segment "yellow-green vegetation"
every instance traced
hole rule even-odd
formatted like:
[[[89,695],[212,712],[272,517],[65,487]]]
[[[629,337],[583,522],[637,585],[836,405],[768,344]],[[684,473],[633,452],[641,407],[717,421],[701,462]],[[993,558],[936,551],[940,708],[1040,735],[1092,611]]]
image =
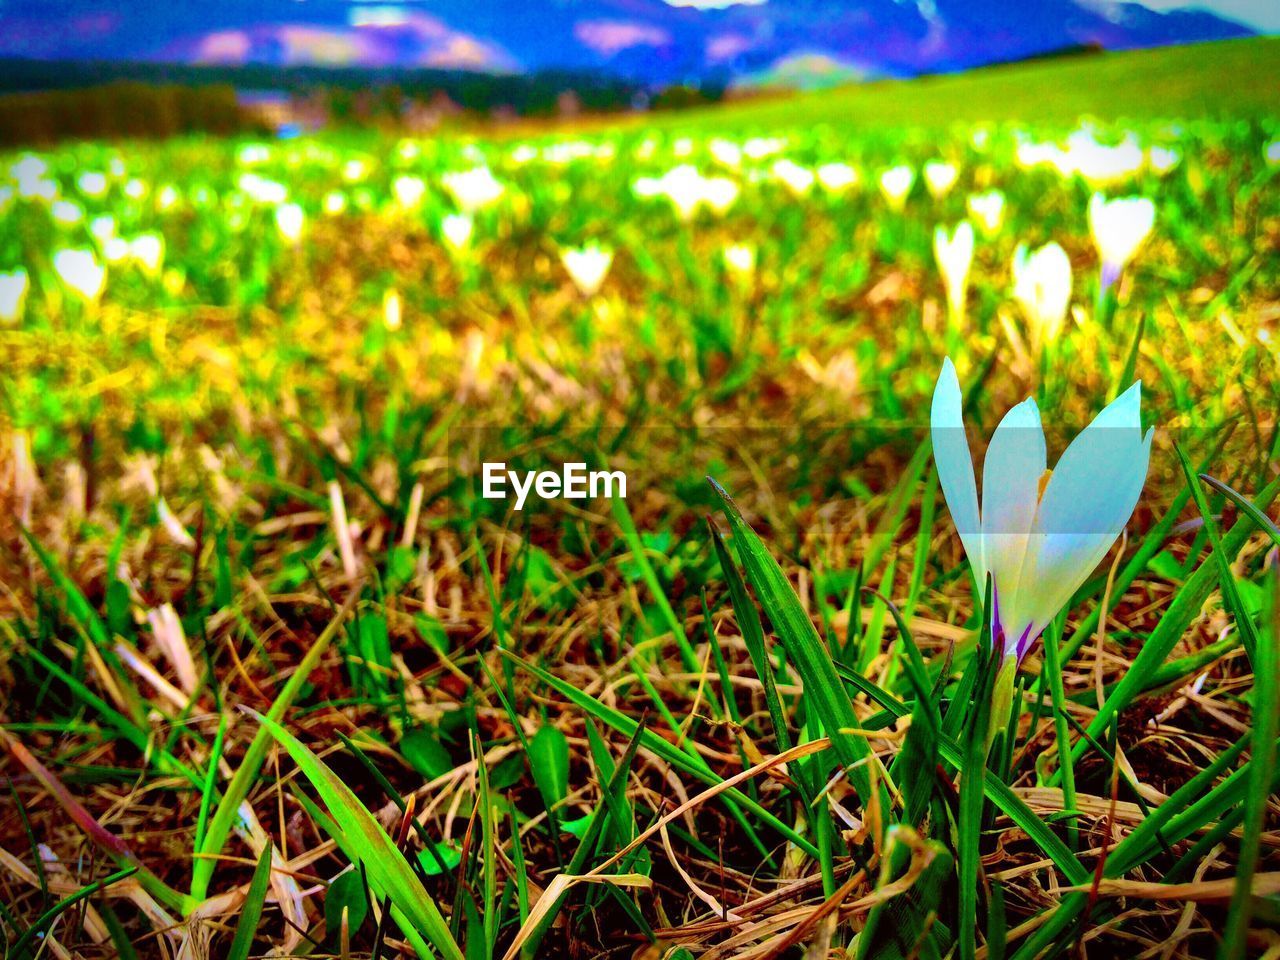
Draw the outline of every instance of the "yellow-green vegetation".
[[[0,772],[0,935],[11,956],[823,957],[1257,956],[1276,950],[1276,727],[1280,266],[1280,156],[1276,125],[1233,83],[1212,114],[1116,84],[1115,111],[1149,118],[1078,128],[1066,76],[1102,85],[1110,56],[905,84],[883,108],[883,87],[582,134],[81,144],[0,158]],[[975,453],[1013,403],[1035,396],[1048,430],[1049,463],[1107,403],[1141,379],[1143,424],[1155,427],[1148,480],[1123,534],[1018,663],[991,655],[992,612],[944,503],[929,439],[930,398],[946,356],[955,361]],[[626,499],[485,499],[480,466],[559,471],[568,462],[627,474]],[[1273,41],[1134,55],[1125,70],[1197,56],[1249,60]],[[979,98],[1013,121],[955,124]],[[933,121],[902,106],[928,99]]]
[[[1037,120],[1041,122],[1070,124],[1083,114],[1101,119],[1274,116],[1280,93],[1280,37],[1255,38],[1124,52],[1086,52],[913,80],[865,83],[826,92],[777,97],[701,111],[697,121],[711,127],[729,127],[744,124],[787,126],[812,123],[840,126],[887,125],[937,128],[960,122]],[[688,121],[687,114],[671,118],[674,126]]]

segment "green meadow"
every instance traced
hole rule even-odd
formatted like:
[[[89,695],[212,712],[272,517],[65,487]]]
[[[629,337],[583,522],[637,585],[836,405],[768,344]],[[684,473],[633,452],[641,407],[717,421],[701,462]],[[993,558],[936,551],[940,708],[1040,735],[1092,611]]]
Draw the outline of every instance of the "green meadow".
[[[433,137],[342,131],[282,140],[192,138],[153,143],[74,143],[0,156],[0,939],[9,957],[310,957],[956,958],[1280,956],[1277,807],[1280,659],[1280,377],[1280,42],[1259,41],[1092,55],[572,126],[454,129]],[[578,496],[565,496],[565,463],[626,477]],[[558,474],[519,504],[511,490],[529,472]],[[516,472],[499,492],[486,488],[485,463]],[[961,418],[976,472],[968,505]]]

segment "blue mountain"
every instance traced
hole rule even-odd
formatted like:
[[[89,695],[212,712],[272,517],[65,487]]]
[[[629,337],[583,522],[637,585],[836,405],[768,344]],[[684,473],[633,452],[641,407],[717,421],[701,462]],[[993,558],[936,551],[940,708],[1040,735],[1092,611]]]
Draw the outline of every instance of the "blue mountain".
[[[767,77],[798,84],[813,74],[847,77],[901,76],[950,71],[1081,47],[1124,49],[1248,36],[1249,28],[1202,10],[1157,11],[1127,0],[743,0],[715,9],[700,9],[690,0],[269,0],[168,0],[164,4],[145,0],[6,0],[0,3],[0,58],[150,60],[200,63],[353,66],[376,68],[426,67],[504,72],[562,69],[599,71],[648,84],[720,82],[751,83]]]

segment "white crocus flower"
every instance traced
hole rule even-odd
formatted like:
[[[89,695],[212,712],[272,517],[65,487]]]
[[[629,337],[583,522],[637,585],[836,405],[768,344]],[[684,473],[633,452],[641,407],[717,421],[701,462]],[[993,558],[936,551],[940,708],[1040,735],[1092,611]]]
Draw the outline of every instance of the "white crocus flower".
[[[1139,381],[1111,403],[1071,442],[1052,471],[1046,469],[1046,445],[1039,412],[1032,398],[1013,407],[1000,422],[989,444],[983,466],[981,511],[973,466],[962,416],[962,394],[953,363],[945,360],[932,400],[931,431],[934,456],[944,496],[976,581],[985,585],[990,574],[993,589],[992,640],[995,653],[1013,668],[1106,555],[1131,516],[1146,480],[1153,429],[1141,432]]]
[[[741,243],[729,245],[725,247],[722,254],[725,266],[732,273],[745,280],[751,277],[755,271],[757,258],[756,248],[752,244]]]
[[[735,170],[742,164],[742,150],[737,143],[723,138],[713,138],[708,145],[708,149],[713,158],[722,165]]]
[[[495,203],[505,193],[505,188],[493,175],[487,166],[477,166],[467,171],[446,173],[441,179],[445,188],[453,197],[461,210],[465,212],[474,212]]]
[[[295,244],[300,240],[305,224],[305,215],[301,207],[295,203],[286,203],[277,208],[275,214],[275,223],[280,234],[288,243]]]
[[[826,192],[839,195],[859,183],[859,175],[857,169],[848,164],[839,162],[831,162],[819,166],[815,172],[818,183]]]
[[[84,218],[84,210],[78,203],[68,200],[56,200],[51,207],[51,216],[58,225],[68,227],[79,224]]]
[[[1005,196],[1001,191],[992,189],[983,193],[969,195],[966,202],[969,216],[977,222],[984,235],[989,238],[998,233],[1003,223],[1005,208]]]
[[[397,290],[390,288],[384,292],[383,301],[383,314],[384,324],[387,330],[392,331],[398,330],[402,325],[402,298]]]
[[[440,227],[442,236],[448,246],[455,254],[460,253],[468,248],[472,238],[475,223],[469,214],[449,214],[442,218]]]
[[[1160,175],[1166,174],[1175,168],[1181,160],[1181,153],[1177,148],[1154,145],[1148,149],[1148,163],[1152,170]]]
[[[901,211],[903,207],[915,181],[915,172],[909,165],[898,165],[883,171],[879,177],[879,185],[881,192],[891,209]]]
[[[1101,260],[1101,282],[1104,290],[1114,283],[1153,228],[1155,216],[1155,205],[1150,199],[1138,196],[1107,200],[1101,193],[1095,193],[1089,202],[1088,217],[1091,232]]]
[[[704,177],[692,164],[681,164],[671,169],[658,178],[646,177],[638,178],[632,186],[636,195],[644,198],[666,196],[682,220],[691,220],[701,206],[705,205],[718,214],[724,214],[738,198],[739,188],[737,182],[731,178],[718,176]]]
[[[1032,252],[1022,243],[1016,248],[1012,267],[1013,281],[1013,295],[1022,307],[1032,325],[1037,342],[1051,342],[1056,338],[1064,322],[1069,305],[1072,286],[1072,273],[1069,258],[1061,246],[1052,242]]]
[[[1102,185],[1130,177],[1141,169],[1144,159],[1143,151],[1132,134],[1126,136],[1120,144],[1113,146],[1098,143],[1091,129],[1076,130],[1068,139],[1066,149],[1057,155],[1055,165],[1063,178],[1079,175],[1092,185]]]
[[[398,206],[406,210],[416,209],[422,202],[426,189],[426,184],[420,177],[408,175],[402,175],[395,178],[392,184],[392,192]]]
[[[563,249],[560,254],[564,267],[582,295],[589,298],[598,293],[609,271],[614,255],[612,251],[593,243],[577,249]]]
[[[348,202],[346,194],[338,190],[332,190],[325,194],[322,202],[322,206],[325,213],[330,216],[336,216],[343,213],[347,209]]]
[[[957,181],[959,170],[952,164],[937,160],[927,162],[922,169],[928,191],[934,199],[939,199],[947,194]]]
[[[135,235],[128,243],[129,258],[140,266],[144,273],[153,277],[158,275],[164,259],[165,249],[164,237],[160,233],[152,231]]]
[[[23,315],[25,300],[29,287],[29,278],[26,270],[21,267],[11,272],[0,273],[0,323],[16,323]]]
[[[715,176],[703,179],[702,188],[702,200],[716,215],[724,215],[733,205],[737,200],[740,190],[738,183],[729,177]]]
[[[794,197],[801,198],[807,196],[814,184],[816,179],[814,171],[809,168],[802,166],[787,158],[783,158],[774,162],[771,168],[771,173],[774,178],[783,184]]]
[[[129,255],[130,249],[127,241],[117,236],[113,236],[106,239],[102,244],[102,251],[103,259],[109,264],[117,264],[123,262]]]
[[[77,188],[86,196],[96,198],[103,196],[108,188],[108,180],[104,173],[96,171],[89,171],[81,174],[77,179]]]
[[[89,226],[89,233],[100,245],[115,237],[117,232],[117,226],[115,218],[109,215],[100,215],[91,220]]]
[[[60,249],[53,255],[52,264],[62,283],[86,302],[96,302],[103,292],[106,280],[106,268],[99,263],[92,250],[87,248]]]
[[[936,260],[943,278],[949,313],[954,322],[963,319],[969,275],[973,258],[975,242],[973,227],[968,221],[962,221],[950,233],[941,225],[936,226],[934,236],[934,251]]]

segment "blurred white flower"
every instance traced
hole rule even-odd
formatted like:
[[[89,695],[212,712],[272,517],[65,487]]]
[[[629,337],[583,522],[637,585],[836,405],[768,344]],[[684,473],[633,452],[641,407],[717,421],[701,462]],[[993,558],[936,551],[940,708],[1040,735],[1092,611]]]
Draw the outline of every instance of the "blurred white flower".
[[[305,225],[305,213],[297,203],[286,203],[277,208],[274,217],[277,229],[282,237],[291,244],[296,244],[301,238]]]
[[[580,248],[562,249],[560,253],[561,259],[568,274],[583,296],[589,298],[594,296],[601,288],[609,270],[614,256],[612,251],[593,243]]]
[[[124,189],[124,193],[128,198],[137,200],[145,196],[148,190],[148,185],[142,180],[138,178],[133,178],[126,182]]]
[[[170,184],[166,184],[157,191],[156,198],[156,207],[158,211],[163,212],[170,210],[178,203],[180,197],[176,187]]]
[[[701,206],[705,206],[719,214],[725,213],[737,199],[739,191],[738,183],[731,178],[718,176],[704,177],[692,164],[683,164],[675,167],[658,177],[639,177],[633,183],[632,188],[636,196],[643,198],[666,196],[682,220],[690,220]]]
[[[506,188],[494,177],[488,166],[478,166],[466,171],[445,173],[441,180],[443,185],[463,212],[472,213],[491,205],[501,198]]]
[[[1156,146],[1148,148],[1148,162],[1151,169],[1159,175],[1163,175],[1174,169],[1181,160],[1181,153],[1177,148]]]
[[[935,200],[944,196],[952,189],[958,178],[958,169],[955,165],[942,161],[933,160],[926,163],[923,168],[923,173],[928,191]]]
[[[702,200],[716,215],[723,215],[730,209],[737,199],[740,189],[736,181],[727,177],[716,176],[704,179],[702,186]]]
[[[1015,151],[1015,163],[1024,170],[1028,170],[1050,161],[1052,153],[1056,153],[1057,148],[1052,145],[1040,143],[1025,139],[1019,139]]]
[[[742,164],[743,150],[735,142],[722,138],[712,138],[708,144],[708,148],[711,155],[718,163],[735,170]]]
[[[425,194],[426,184],[420,177],[409,175],[402,175],[395,178],[392,184],[392,192],[396,202],[402,209],[409,210],[416,209],[421,203]]]
[[[323,209],[326,214],[331,216],[335,216],[344,212],[347,206],[347,197],[343,192],[336,190],[332,190],[325,194],[322,203]]]
[[[966,202],[969,215],[979,226],[985,236],[990,238],[999,232],[1003,224],[1005,208],[1005,196],[1001,191],[994,189],[982,193],[969,195]]]
[[[1264,149],[1264,158],[1269,166],[1276,166],[1280,165],[1280,139],[1276,139],[1268,143]]]
[[[266,163],[270,158],[270,149],[265,145],[254,142],[242,145],[237,154],[237,163],[242,166],[252,166]]]
[[[830,194],[840,194],[857,185],[860,179],[857,169],[848,164],[839,162],[831,162],[819,166],[815,171],[817,180],[821,187]]]
[[[778,153],[785,149],[787,140],[777,137],[756,137],[747,140],[743,145],[742,152],[750,160],[757,161]]]
[[[108,186],[108,181],[104,172],[90,171],[81,174],[77,179],[77,187],[84,195],[93,198],[99,198],[106,193]]]
[[[26,198],[39,199],[49,202],[58,197],[59,189],[57,182],[48,176],[48,164],[43,158],[31,153],[25,153],[9,167],[9,173],[12,180],[16,183],[19,197]]]
[[[285,184],[265,178],[255,173],[246,173],[239,177],[237,184],[242,192],[257,202],[266,205],[278,205],[283,203],[287,200],[288,192]]]
[[[949,312],[952,318],[958,320],[963,318],[969,275],[973,258],[975,243],[973,227],[968,221],[961,221],[950,233],[940,224],[934,230],[934,251],[936,260],[943,278]]]
[[[771,173],[774,179],[782,183],[792,195],[801,199],[809,193],[815,183],[815,173],[810,169],[800,165],[787,158],[783,158],[774,162],[771,168]]]
[[[1115,282],[1153,228],[1155,216],[1155,204],[1148,198],[1136,196],[1107,200],[1101,193],[1095,193],[1091,198],[1088,209],[1089,226],[1101,260],[1102,286],[1104,290]]]
[[[1053,160],[1060,174],[1066,179],[1077,174],[1091,184],[1097,186],[1124,179],[1137,173],[1144,166],[1144,153],[1133,134],[1128,134],[1120,144],[1113,146],[1098,143],[1091,128],[1084,128],[1073,132],[1068,138],[1066,148],[1055,155]]]
[[[90,235],[100,244],[104,244],[110,239],[116,235],[117,225],[114,216],[104,214],[96,217],[90,221],[89,228]]]
[[[106,268],[100,264],[92,250],[88,248],[64,248],[55,252],[52,259],[54,269],[62,283],[86,302],[96,302],[104,290],[106,279]]]
[[[58,200],[53,203],[50,211],[53,219],[59,226],[68,227],[79,224],[84,219],[84,210],[78,203],[68,200]]]
[[[1013,280],[1013,295],[1025,312],[1032,326],[1036,342],[1052,342],[1058,335],[1064,322],[1069,305],[1072,285],[1071,265],[1068,256],[1059,244],[1051,242],[1030,253],[1026,244],[1019,244],[1015,251],[1012,268]]]
[[[722,251],[723,260],[727,270],[743,279],[749,278],[755,271],[757,259],[757,250],[752,244],[740,243],[727,246]]]
[[[1153,428],[1142,434],[1140,413],[1140,383],[1136,383],[1103,410],[1070,444],[1052,471],[1047,470],[1046,446],[1040,414],[1033,398],[1009,410],[992,436],[983,465],[982,510],[962,415],[963,398],[953,363],[945,360],[932,400],[931,431],[934,456],[943,493],[978,586],[983,591],[989,574],[993,582],[992,641],[996,654],[1015,663],[1023,658],[1039,636],[1105,556],[1131,517],[1146,479]]]
[[[442,218],[440,227],[442,236],[448,247],[456,253],[460,253],[468,248],[472,238],[474,227],[474,219],[468,214],[461,213],[447,215]]]
[[[130,259],[134,262],[149,276],[157,276],[163,263],[165,251],[165,244],[163,236],[159,233],[154,231],[149,231],[135,236],[128,241],[128,250]]]
[[[898,165],[882,171],[879,177],[879,185],[881,192],[891,209],[901,211],[914,184],[916,175],[913,169],[907,165]]]
[[[125,260],[129,255],[129,243],[118,236],[110,236],[101,245],[103,259],[109,264],[117,264]]]
[[[26,270],[20,267],[10,272],[0,272],[0,323],[14,323],[22,318],[26,296],[29,289],[29,278]]]
[[[36,180],[45,176],[48,171],[48,163],[41,157],[32,153],[24,153],[9,167],[9,177],[19,184]]]
[[[387,330],[392,331],[399,330],[402,324],[402,301],[399,292],[393,288],[389,288],[383,294],[383,314],[384,324]]]
[[[421,146],[415,141],[408,138],[404,138],[399,141],[395,149],[395,155],[400,161],[408,163],[417,159],[421,153]]]

